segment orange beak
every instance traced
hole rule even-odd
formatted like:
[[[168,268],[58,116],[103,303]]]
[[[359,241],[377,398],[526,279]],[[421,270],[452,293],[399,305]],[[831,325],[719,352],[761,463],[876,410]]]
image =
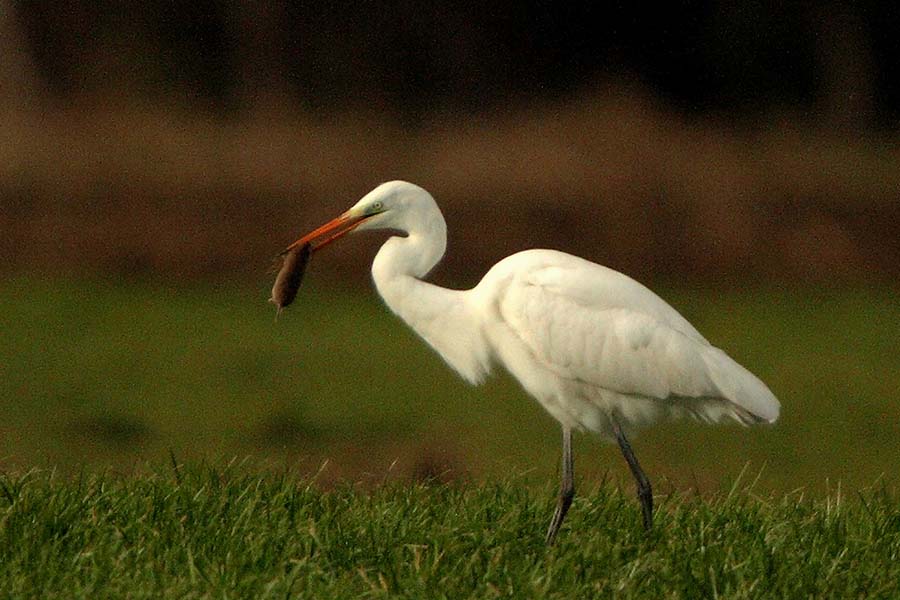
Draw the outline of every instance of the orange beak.
[[[358,225],[368,217],[364,216],[353,216],[346,212],[340,216],[325,224],[300,238],[287,247],[281,254],[287,253],[295,248],[306,244],[310,244],[310,249],[313,253],[353,230]]]

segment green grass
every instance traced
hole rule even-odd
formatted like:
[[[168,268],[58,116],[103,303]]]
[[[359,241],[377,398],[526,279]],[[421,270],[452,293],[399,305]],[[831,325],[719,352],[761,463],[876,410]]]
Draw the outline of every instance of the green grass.
[[[783,402],[783,418],[775,427],[711,427],[688,423],[663,424],[633,439],[634,448],[654,484],[658,508],[655,532],[643,535],[629,474],[616,450],[584,435],[576,438],[575,461],[579,492],[557,546],[547,549],[542,540],[551,513],[559,450],[558,430],[552,420],[502,373],[480,388],[469,388],[382,307],[374,294],[313,287],[304,288],[297,303],[276,323],[262,281],[258,290],[218,284],[173,285],[18,277],[0,282],[0,597],[352,598],[397,596],[413,598],[572,597],[892,597],[900,585],[900,505],[895,498],[900,464],[900,360],[900,308],[894,290],[678,290],[663,294],[711,339],[766,380]],[[432,474],[455,480],[449,485],[422,484]],[[191,467],[147,467],[168,463],[169,454]],[[254,458],[214,468],[235,455]],[[745,474],[754,484],[724,484]]]
[[[416,478],[436,473],[477,480],[516,472],[525,482],[543,485],[556,478],[559,450],[558,426],[507,376],[500,373],[478,388],[469,387],[382,306],[374,291],[316,287],[314,278],[277,323],[266,300],[269,280],[260,277],[258,289],[215,283],[115,282],[21,276],[0,281],[0,470],[21,471],[37,465],[69,474],[111,467],[121,472],[141,471],[144,464],[166,460],[170,449],[183,462],[249,457],[308,474],[319,471],[322,483]],[[895,489],[900,471],[900,359],[900,306],[895,289],[804,291],[777,288],[725,292],[700,288],[664,291],[663,295],[710,339],[767,381],[783,402],[782,419],[773,427],[706,426],[687,422],[658,425],[632,440],[636,453],[659,491],[694,489],[710,492],[749,464],[761,490],[787,492],[802,486],[808,493],[823,494],[840,486],[851,491],[876,484]],[[631,482],[618,450],[585,435],[575,439],[576,473],[589,483],[605,477]]]
[[[367,491],[344,485],[327,492],[292,474],[253,474],[240,467],[181,467],[130,478],[101,473],[65,479],[41,471],[0,478],[0,596],[28,598],[366,598],[550,598],[629,597],[652,598],[895,597],[900,580],[900,503],[885,493],[869,492],[848,499],[835,496],[810,501],[798,493],[769,498],[739,484],[703,499],[688,495],[660,497],[655,530],[644,535],[633,495],[608,484],[593,486],[576,500],[556,546],[547,548],[542,539],[552,506],[550,489],[536,491],[513,480],[483,485],[386,484]]]

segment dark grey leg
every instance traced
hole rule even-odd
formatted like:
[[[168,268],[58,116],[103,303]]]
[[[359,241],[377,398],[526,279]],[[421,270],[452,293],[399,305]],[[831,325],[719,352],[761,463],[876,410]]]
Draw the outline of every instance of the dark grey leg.
[[[643,523],[645,530],[649,531],[652,526],[653,498],[651,484],[642,470],[632,450],[630,445],[614,416],[611,420],[616,438],[622,453],[629,466],[632,473],[637,483],[637,495],[642,507],[643,517]]]
[[[571,445],[571,429],[567,427],[563,426],[562,433],[563,448],[561,482],[557,505],[550,524],[546,537],[546,542],[549,546],[553,544],[559,529],[572,502],[574,495],[573,461]]]

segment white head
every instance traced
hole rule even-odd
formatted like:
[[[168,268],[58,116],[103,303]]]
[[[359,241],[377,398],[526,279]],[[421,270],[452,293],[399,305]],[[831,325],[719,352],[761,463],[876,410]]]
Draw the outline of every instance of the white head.
[[[431,224],[436,215],[443,221],[436,203],[432,196],[424,189],[414,184],[404,181],[396,180],[381,184],[367,194],[345,214],[362,219],[356,229],[361,230],[392,229],[408,234]]]
[[[338,217],[297,240],[289,248],[304,244],[310,244],[312,251],[316,251],[347,233],[354,230],[395,230],[410,236],[421,234],[442,239],[446,238],[446,225],[442,215],[433,197],[424,189],[416,185],[405,181],[395,180],[380,185],[368,193],[347,211]]]

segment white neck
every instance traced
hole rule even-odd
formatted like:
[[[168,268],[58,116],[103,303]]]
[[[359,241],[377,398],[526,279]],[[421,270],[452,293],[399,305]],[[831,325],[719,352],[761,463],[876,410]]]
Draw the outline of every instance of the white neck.
[[[377,289],[389,308],[405,322],[443,357],[445,361],[471,383],[479,383],[489,370],[488,352],[477,313],[472,311],[467,299],[468,292],[442,288],[421,280],[441,259],[446,247],[446,226],[442,215],[436,210],[418,227],[407,232],[407,237],[391,237],[381,248],[373,261],[372,274]]]

